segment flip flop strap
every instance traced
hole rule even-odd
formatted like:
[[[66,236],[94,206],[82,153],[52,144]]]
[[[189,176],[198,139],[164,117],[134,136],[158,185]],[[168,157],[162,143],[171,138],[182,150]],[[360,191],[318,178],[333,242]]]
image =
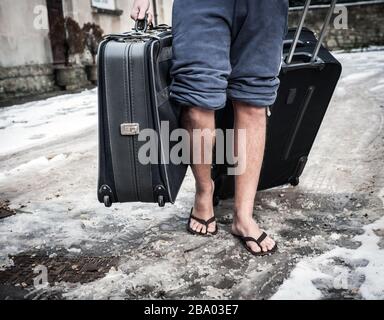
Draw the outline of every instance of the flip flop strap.
[[[247,242],[251,241],[256,243],[260,248],[262,248],[261,245],[262,241],[263,242],[267,236],[267,235],[264,231],[261,236],[257,239],[256,239],[252,237],[241,237],[243,241]]]
[[[257,240],[255,238],[251,237],[240,237],[243,241],[247,242],[251,242],[250,241],[254,242],[260,246],[257,242]]]
[[[207,226],[208,226],[212,223],[216,221],[216,219],[214,215],[213,217],[206,221],[207,222]]]
[[[215,217],[213,217],[208,220],[205,220],[195,217],[192,213],[190,217],[195,220],[202,224],[203,224],[207,227],[216,220]]]
[[[261,244],[265,239],[267,236],[267,235],[264,231],[261,236],[256,240],[256,242],[260,247],[261,245]]]

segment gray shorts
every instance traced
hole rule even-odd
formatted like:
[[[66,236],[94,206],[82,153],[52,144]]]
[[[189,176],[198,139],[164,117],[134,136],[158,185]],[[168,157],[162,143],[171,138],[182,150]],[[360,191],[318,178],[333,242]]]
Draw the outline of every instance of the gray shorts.
[[[287,30],[288,0],[174,0],[173,17],[173,62],[171,70],[172,81],[171,88],[171,98],[182,105],[196,106],[216,110],[225,106],[227,98],[237,101],[241,101],[256,106],[269,106],[273,104],[276,98],[279,85],[278,75],[281,67],[283,41]]]

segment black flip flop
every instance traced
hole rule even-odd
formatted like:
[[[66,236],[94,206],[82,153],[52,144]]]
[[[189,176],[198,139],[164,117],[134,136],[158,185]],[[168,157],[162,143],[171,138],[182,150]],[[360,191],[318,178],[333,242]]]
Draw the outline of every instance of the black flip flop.
[[[193,207],[191,210],[190,216],[187,227],[187,231],[192,234],[194,235],[205,236],[212,236],[217,234],[218,232],[218,227],[216,223],[216,228],[214,232],[208,232],[208,228],[210,224],[216,221],[216,219],[217,218],[213,217],[208,220],[204,220],[196,217],[192,214],[193,212]],[[206,231],[205,233],[201,232],[198,232],[194,230],[190,227],[191,221],[192,219],[202,224],[206,227]]]
[[[277,251],[277,246],[276,242],[275,245],[272,249],[265,252],[262,249],[261,243],[263,242],[268,235],[264,232],[263,232],[261,236],[257,239],[250,237],[242,236],[232,233],[233,236],[237,238],[242,242],[244,246],[252,255],[257,256],[264,256],[271,255]],[[254,242],[259,246],[261,250],[260,252],[256,252],[251,249],[247,244],[250,240]]]

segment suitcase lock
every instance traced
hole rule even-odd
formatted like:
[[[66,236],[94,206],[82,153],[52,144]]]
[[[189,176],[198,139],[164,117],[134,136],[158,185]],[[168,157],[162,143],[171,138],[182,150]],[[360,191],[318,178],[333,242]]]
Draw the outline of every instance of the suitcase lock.
[[[138,123],[124,123],[122,124],[121,125],[121,135],[124,136],[131,136],[138,135],[140,132],[140,127]]]

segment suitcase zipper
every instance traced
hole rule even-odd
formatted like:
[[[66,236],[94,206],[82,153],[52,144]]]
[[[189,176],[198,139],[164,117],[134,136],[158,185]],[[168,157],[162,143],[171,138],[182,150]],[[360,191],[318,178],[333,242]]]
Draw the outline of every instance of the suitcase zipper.
[[[160,170],[160,175],[164,181],[164,185],[161,190],[156,189],[162,193],[166,191],[167,197],[169,202],[173,203],[176,201],[172,197],[170,186],[169,178],[168,177],[166,165],[162,163],[164,158],[163,151],[163,144],[161,139],[159,139],[160,163],[164,170]],[[155,85],[156,81],[155,79],[154,58],[154,43],[151,43],[150,50],[150,54],[152,63],[150,65],[152,77],[151,81],[153,86],[154,94],[154,117],[155,126],[160,130],[161,121],[160,120],[159,113],[157,109],[158,107],[155,89]],[[159,205],[162,206],[162,200],[164,200],[164,195],[157,192],[156,191],[154,195],[158,197]],[[168,37],[172,37],[171,35]]]
[[[129,137],[128,138],[131,157],[131,162],[134,169],[133,175],[134,177],[134,188],[136,192],[137,200],[140,201],[140,192],[138,186],[137,167],[135,151],[136,149],[135,139],[135,135],[133,135]],[[127,58],[128,66],[129,66],[128,71],[131,74],[128,78],[129,84],[128,82],[129,90],[129,101],[133,102],[132,95],[132,80],[133,78],[131,72],[132,69],[131,64],[131,55],[132,45],[131,42],[128,46]],[[130,109],[127,104],[128,111],[129,109],[129,115],[127,112],[128,123],[133,123],[134,121],[133,108],[132,104]]]
[[[102,136],[104,146],[103,155],[98,155],[103,157],[104,164],[99,163],[99,170],[101,169],[103,172],[101,176],[103,177],[103,184],[98,191],[102,198],[99,200],[104,200],[104,204],[109,207],[113,204],[111,203],[117,200],[116,193],[112,190],[115,190],[115,182],[113,176],[113,165],[110,169],[112,173],[111,177],[111,181],[105,180],[107,176],[107,168],[111,162],[111,152],[109,146],[110,141],[109,134],[109,129],[107,129]],[[99,92],[103,91],[104,79],[104,70],[105,66],[103,62],[104,58],[104,53],[106,49],[107,43],[106,41],[103,45],[100,45],[99,60],[100,67],[99,70],[100,73],[99,78],[102,79],[99,83]],[[98,95],[100,100],[99,102],[101,106],[101,115],[99,115],[99,120],[102,124],[103,128],[106,127],[105,123],[107,120],[106,102],[104,97],[101,97],[100,92]],[[98,135],[101,135],[100,131]],[[110,181],[111,187],[109,184]]]

